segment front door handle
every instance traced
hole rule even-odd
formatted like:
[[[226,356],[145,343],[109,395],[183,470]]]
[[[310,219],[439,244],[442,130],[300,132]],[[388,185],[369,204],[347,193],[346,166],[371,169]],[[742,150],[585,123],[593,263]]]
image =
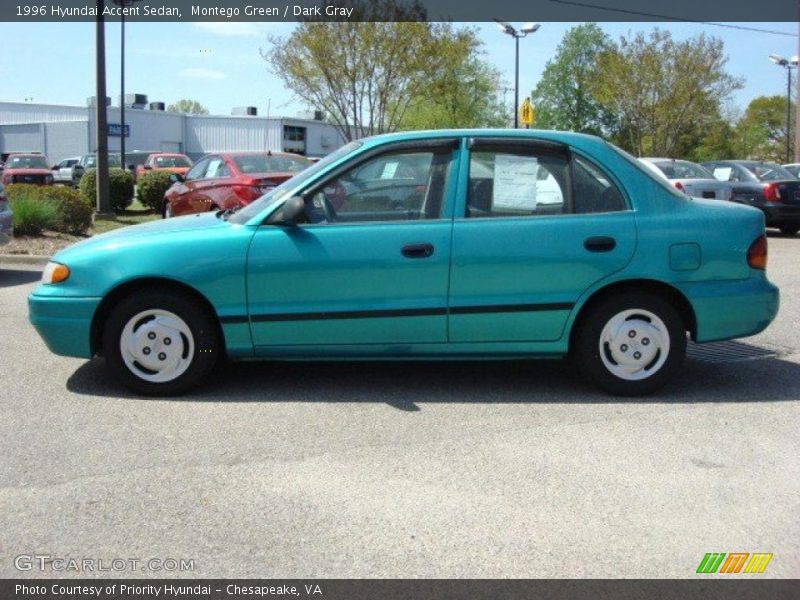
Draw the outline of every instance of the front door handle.
[[[605,236],[596,236],[587,238],[584,242],[584,247],[591,252],[608,252],[612,250],[616,247],[616,241],[613,237]]]
[[[434,254],[434,246],[429,243],[414,243],[405,245],[401,250],[402,255],[408,258],[428,258]]]

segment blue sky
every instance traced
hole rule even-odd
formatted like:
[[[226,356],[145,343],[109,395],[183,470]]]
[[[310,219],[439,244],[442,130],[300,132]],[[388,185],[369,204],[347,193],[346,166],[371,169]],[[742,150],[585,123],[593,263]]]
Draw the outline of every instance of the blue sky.
[[[271,115],[293,116],[306,107],[289,93],[275,76],[269,72],[258,50],[269,47],[268,34],[285,35],[295,26],[291,23],[228,23],[128,23],[126,27],[126,88],[128,92],[147,93],[150,101],[173,102],[181,98],[196,99],[209,108],[212,114],[229,114],[233,106],[254,105],[265,116],[269,104]],[[27,98],[37,103],[83,105],[94,89],[94,23],[0,23],[0,37],[5,48],[13,48],[0,62],[0,101],[23,101]],[[601,27],[613,37],[658,26],[671,31],[676,38],[682,39],[704,32],[722,38],[729,58],[728,72],[745,78],[745,88],[734,95],[734,105],[744,108],[751,99],[761,95],[785,94],[786,73],[767,59],[773,53],[789,56],[798,54],[797,24],[791,23],[754,23],[741,25],[785,32],[791,36],[746,31],[692,23],[602,23]],[[543,23],[540,31],[520,42],[520,87],[522,96],[536,85],[548,59],[553,56],[565,32],[577,23]],[[511,38],[502,34],[493,23],[476,24],[485,43],[486,59],[500,69],[509,88],[514,82],[514,46]],[[115,101],[119,91],[119,23],[107,23],[107,51],[108,93]],[[509,103],[514,91],[508,93]]]

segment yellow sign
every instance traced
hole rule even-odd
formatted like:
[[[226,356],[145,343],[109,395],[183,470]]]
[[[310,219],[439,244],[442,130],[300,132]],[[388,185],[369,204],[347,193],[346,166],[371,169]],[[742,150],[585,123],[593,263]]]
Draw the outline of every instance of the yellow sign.
[[[529,98],[526,97],[519,110],[520,121],[527,126],[532,125],[535,120],[534,108]]]

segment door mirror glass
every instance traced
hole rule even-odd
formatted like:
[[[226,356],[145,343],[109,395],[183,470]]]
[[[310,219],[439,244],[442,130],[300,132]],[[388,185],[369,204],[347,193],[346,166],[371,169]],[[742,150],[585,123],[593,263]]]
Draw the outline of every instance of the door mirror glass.
[[[303,198],[299,196],[293,196],[286,200],[283,205],[270,216],[267,220],[267,224],[274,225],[287,225],[292,226],[297,224],[305,214],[305,202]]]
[[[175,183],[179,183],[185,181],[184,176],[180,174],[176,173],[172,173],[169,177],[169,181],[174,184]]]

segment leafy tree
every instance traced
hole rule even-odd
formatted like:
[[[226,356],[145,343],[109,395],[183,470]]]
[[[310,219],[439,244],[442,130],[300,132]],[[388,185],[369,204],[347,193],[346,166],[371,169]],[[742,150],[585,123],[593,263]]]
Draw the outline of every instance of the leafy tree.
[[[790,154],[793,153],[793,137],[786,127],[786,96],[761,96],[751,101],[737,125],[735,132],[735,141],[737,152],[743,157],[755,159],[783,162],[786,157],[786,139],[788,133],[790,141]],[[795,112],[794,106],[791,110],[790,129]]]
[[[695,130],[710,126],[720,113],[721,104],[737,89],[742,88],[742,81],[725,72],[726,58],[722,40],[701,34],[685,41],[674,41],[670,33],[656,28],[648,36],[641,32],[629,38],[622,37],[618,42],[599,54],[593,88],[594,97],[607,110],[616,114],[620,124],[615,141],[636,155],[675,156],[681,145],[681,139]]]
[[[271,48],[261,54],[286,87],[311,106],[324,107],[329,118],[346,140],[398,129],[410,104],[430,82],[430,73],[441,73],[453,46],[459,42],[448,37],[452,30],[448,24],[425,22],[426,13],[419,3],[408,4],[395,0],[352,0],[347,4],[356,10],[349,19],[337,21],[302,21],[288,37],[270,36]]]
[[[447,23],[437,34],[442,37],[450,37],[451,43],[441,45],[443,53],[436,72],[429,72],[427,77],[411,99],[399,125],[399,129],[426,129],[467,127],[500,127],[506,123],[505,108],[499,95],[500,72],[483,59],[482,42],[473,28],[455,30]]]
[[[192,115],[205,115],[209,114],[208,109],[197,101],[188,99],[182,99],[167,107],[168,112],[175,112]]]
[[[593,94],[593,81],[596,75],[598,55],[611,47],[611,39],[596,23],[589,23],[569,29],[557,49],[555,57],[547,62],[541,79],[531,94],[536,111],[536,127],[576,131],[598,135],[607,134],[613,129],[616,121],[614,114],[598,103]]]

